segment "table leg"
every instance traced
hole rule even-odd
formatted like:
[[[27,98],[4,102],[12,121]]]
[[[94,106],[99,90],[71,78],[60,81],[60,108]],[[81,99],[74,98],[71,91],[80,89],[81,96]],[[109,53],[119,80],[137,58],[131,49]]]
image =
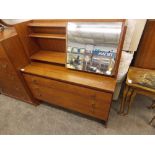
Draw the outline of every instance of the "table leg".
[[[129,101],[127,111],[124,115],[128,115],[129,111],[130,111],[131,105],[136,95],[136,90],[135,92],[133,88],[131,91],[131,92]]]
[[[125,104],[128,97],[127,96],[128,92],[130,88],[128,85],[126,85],[123,92],[123,97],[121,102],[120,109],[118,113],[119,114],[123,114],[125,109]]]
[[[153,100],[151,105],[147,107],[149,108],[147,109],[154,109],[155,107],[155,100]]]
[[[154,116],[149,123],[151,125],[153,124],[151,123],[155,120],[155,116]]]

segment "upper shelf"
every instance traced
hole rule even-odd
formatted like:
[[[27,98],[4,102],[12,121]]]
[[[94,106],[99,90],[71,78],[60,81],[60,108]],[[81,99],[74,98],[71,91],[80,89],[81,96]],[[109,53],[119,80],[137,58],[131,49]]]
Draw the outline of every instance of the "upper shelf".
[[[66,39],[66,35],[64,34],[53,34],[39,33],[33,33],[28,35],[30,36],[28,37],[42,38],[46,38],[59,39]]]
[[[66,59],[65,54],[65,52],[48,51],[44,50],[41,50],[37,52],[31,56],[31,60],[35,60],[40,61],[52,63],[61,64],[65,65],[65,57]]]
[[[28,26],[31,27],[64,27],[65,29],[66,25],[66,22],[32,22],[34,23],[29,23]]]

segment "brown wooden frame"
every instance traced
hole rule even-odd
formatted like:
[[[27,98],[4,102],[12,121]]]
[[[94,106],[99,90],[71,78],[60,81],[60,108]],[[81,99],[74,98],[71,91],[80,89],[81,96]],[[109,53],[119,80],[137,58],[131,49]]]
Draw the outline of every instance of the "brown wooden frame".
[[[85,19],[81,20],[72,19],[67,21],[71,22],[75,21],[73,22],[122,22],[122,30],[120,36],[120,38],[117,51],[115,64],[114,69],[114,74],[112,75],[108,75],[104,74],[102,75],[116,78],[117,77],[119,65],[122,52],[123,45],[125,37],[127,26],[125,26],[125,20],[121,19],[123,20],[119,19],[118,20],[116,19],[100,19],[102,20],[96,19],[92,19],[94,20],[88,19],[90,20]],[[66,25],[66,46],[68,41],[67,34],[67,29],[68,29]],[[67,53],[66,55],[66,65],[67,63]],[[66,54],[67,52],[67,45],[66,47]],[[96,73],[90,72],[93,74],[98,74]],[[78,70],[76,71],[80,71],[82,70]],[[84,72],[86,72],[85,70]]]

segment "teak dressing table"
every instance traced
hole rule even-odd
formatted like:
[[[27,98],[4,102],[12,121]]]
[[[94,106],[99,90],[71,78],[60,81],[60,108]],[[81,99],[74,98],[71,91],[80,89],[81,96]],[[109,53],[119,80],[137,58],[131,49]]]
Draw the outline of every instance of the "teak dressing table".
[[[8,28],[13,30],[14,32],[7,38],[0,39],[0,69],[3,70],[0,74],[0,85],[2,90],[1,93],[11,96],[36,105],[40,103],[39,101],[47,102],[51,104],[60,106],[70,110],[76,111],[89,116],[102,120],[107,123],[111,105],[112,99],[116,84],[116,80],[118,69],[126,28],[125,24],[125,20],[98,20],[77,20],[72,19],[68,20],[32,20],[24,22],[14,25],[14,28]],[[68,69],[65,67],[66,61],[66,45],[67,41],[66,28],[68,22],[122,22],[122,29],[119,43],[117,51],[116,61],[115,66],[115,71],[113,76],[102,75],[84,72]],[[6,70],[5,64],[7,64],[10,68]],[[8,78],[5,77],[9,74]],[[18,87],[14,86],[18,84]]]

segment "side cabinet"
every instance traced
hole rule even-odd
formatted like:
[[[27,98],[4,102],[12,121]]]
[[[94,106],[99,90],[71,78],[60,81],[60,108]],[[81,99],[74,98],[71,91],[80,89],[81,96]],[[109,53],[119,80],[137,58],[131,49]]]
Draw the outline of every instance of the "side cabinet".
[[[19,70],[20,70],[20,68],[28,64],[29,63],[27,58],[25,56],[24,50],[21,44],[17,34],[16,35],[0,40],[0,93],[5,95],[19,99],[25,101],[29,103],[35,104],[35,102],[28,88],[25,83],[23,78]]]

